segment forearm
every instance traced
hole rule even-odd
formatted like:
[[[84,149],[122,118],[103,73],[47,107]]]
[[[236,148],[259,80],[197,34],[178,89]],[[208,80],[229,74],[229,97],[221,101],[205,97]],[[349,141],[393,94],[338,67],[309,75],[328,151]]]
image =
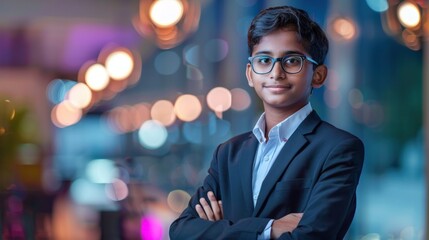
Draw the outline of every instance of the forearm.
[[[175,221],[174,221],[170,228],[170,237],[172,240],[176,239],[178,240],[187,239],[256,239],[258,234],[262,233],[270,219],[266,218],[245,218],[236,222],[232,222],[228,220],[210,221],[202,219],[198,217],[194,217],[189,208]]]

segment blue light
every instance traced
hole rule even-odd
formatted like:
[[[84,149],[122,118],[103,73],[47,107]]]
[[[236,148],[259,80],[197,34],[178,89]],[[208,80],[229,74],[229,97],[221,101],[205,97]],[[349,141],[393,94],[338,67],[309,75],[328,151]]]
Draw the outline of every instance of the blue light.
[[[383,12],[387,10],[388,8],[388,4],[386,0],[366,0],[367,3],[370,8],[374,11],[379,12]]]

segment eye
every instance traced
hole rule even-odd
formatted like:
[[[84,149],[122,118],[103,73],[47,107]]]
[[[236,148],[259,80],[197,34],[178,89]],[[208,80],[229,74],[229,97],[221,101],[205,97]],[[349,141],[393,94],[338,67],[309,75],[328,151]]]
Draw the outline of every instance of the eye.
[[[258,64],[265,65],[270,65],[272,61],[272,59],[270,57],[266,56],[260,56],[256,58],[255,59]]]
[[[297,56],[288,56],[290,57],[285,57],[283,60],[283,64],[286,66],[295,66],[300,65],[302,60],[301,57]]]

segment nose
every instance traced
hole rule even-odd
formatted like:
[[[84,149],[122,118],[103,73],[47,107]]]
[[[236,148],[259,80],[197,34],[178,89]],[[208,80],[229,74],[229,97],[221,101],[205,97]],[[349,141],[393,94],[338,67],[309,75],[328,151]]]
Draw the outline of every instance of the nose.
[[[285,77],[286,73],[283,69],[281,65],[281,61],[277,60],[274,64],[273,68],[271,72],[271,78],[276,79],[283,79]]]

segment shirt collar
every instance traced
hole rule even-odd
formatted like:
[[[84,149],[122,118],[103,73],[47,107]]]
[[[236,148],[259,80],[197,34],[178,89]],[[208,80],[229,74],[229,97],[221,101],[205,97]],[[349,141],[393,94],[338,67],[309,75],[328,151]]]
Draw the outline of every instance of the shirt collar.
[[[288,140],[293,133],[307,116],[311,113],[312,107],[310,103],[309,103],[303,107],[299,110],[272,128],[269,134],[270,137],[277,137],[280,142],[284,141],[284,142]],[[266,142],[265,133],[265,111],[259,118],[254,127],[252,131],[253,133],[260,143]]]

